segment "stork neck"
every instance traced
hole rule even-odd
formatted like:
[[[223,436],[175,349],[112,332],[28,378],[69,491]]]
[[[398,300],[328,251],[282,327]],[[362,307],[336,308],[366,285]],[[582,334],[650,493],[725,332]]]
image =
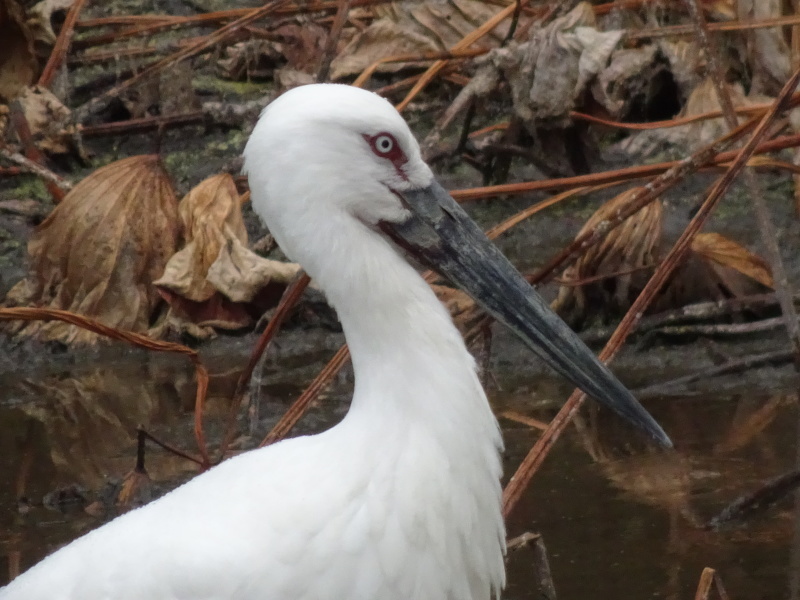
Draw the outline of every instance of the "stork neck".
[[[410,419],[430,423],[445,421],[452,423],[453,413],[474,415],[474,429],[496,431],[496,425],[475,372],[474,362],[449,314],[425,281],[387,241],[374,232],[365,229],[346,238],[350,241],[339,247],[336,269],[324,269],[321,283],[339,316],[351,351],[356,382],[350,415],[369,414],[373,419],[394,422]]]

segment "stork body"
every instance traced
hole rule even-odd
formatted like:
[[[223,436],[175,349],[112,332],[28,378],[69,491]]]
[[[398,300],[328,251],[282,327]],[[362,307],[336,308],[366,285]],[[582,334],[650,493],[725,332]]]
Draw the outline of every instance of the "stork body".
[[[254,206],[288,256],[302,264],[337,310],[351,351],[356,381],[352,405],[343,422],[321,434],[288,440],[232,458],[150,504],[125,515],[69,544],[0,590],[1,600],[487,600],[498,595],[504,584],[504,529],[500,508],[501,440],[498,427],[477,377],[474,362],[447,313],[423,279],[404,259],[400,247],[439,267],[562,372],[665,444],[668,438],[621,385],[553,314],[435,181],[406,123],[386,101],[365,91],[338,85],[317,85],[294,89],[266,108],[244,153]]]

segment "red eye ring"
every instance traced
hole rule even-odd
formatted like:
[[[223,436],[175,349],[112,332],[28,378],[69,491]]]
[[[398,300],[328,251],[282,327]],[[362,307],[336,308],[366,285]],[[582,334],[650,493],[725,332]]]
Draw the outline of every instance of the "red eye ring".
[[[399,144],[394,136],[387,132],[381,132],[375,135],[363,135],[364,139],[368,142],[373,153],[378,156],[390,160],[397,168],[406,163],[407,159]]]

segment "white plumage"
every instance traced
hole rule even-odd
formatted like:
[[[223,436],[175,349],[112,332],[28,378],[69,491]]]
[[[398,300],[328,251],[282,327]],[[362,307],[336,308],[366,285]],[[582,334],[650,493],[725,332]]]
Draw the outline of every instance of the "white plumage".
[[[501,515],[501,436],[476,374],[474,363],[452,321],[427,284],[405,260],[398,246],[439,269],[471,293],[490,313],[513,329],[551,365],[667,446],[670,440],[632,396],[548,308],[433,178],[406,123],[388,102],[369,92],[341,85],[311,85],[287,92],[264,111],[244,151],[254,207],[288,256],[303,265],[338,312],[352,355],[356,383],[351,409],[341,423],[320,435],[292,439],[230,459],[151,504],[120,517],[63,548],[0,590],[0,600],[483,600],[498,596],[504,584],[504,527]]]
[[[426,283],[382,236],[369,227],[380,219],[402,216],[405,210],[383,184],[427,186],[433,179],[405,122],[387,102],[367,92],[339,85],[300,87],[277,100],[264,112],[244,152],[254,205],[287,255],[305,267],[337,310],[352,352],[356,383],[352,406],[342,423],[317,436],[295,438],[227,460],[160,499],[120,517],[63,548],[0,590],[1,600],[197,600],[202,599],[321,600],[486,600],[504,586],[504,529],[500,511],[500,433],[475,373],[474,362],[449,316]],[[392,133],[408,155],[405,182],[392,166],[371,153],[361,134]]]

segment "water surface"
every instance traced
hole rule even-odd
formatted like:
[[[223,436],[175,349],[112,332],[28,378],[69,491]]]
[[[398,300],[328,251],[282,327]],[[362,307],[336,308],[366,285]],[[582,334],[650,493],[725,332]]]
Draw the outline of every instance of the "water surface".
[[[724,393],[652,399],[647,405],[675,441],[676,453],[656,452],[614,417],[591,408],[569,429],[544,464],[508,524],[510,537],[529,531],[543,534],[559,599],[607,599],[692,598],[703,567],[715,567],[733,598],[796,598],[796,512],[790,498],[751,520],[719,532],[704,528],[706,522],[739,495],[756,489],[770,478],[795,468],[798,424],[797,402],[792,389],[760,392],[763,387],[743,376],[739,386],[726,386]],[[191,430],[194,387],[192,370],[182,358],[122,351],[55,365],[29,365],[0,375],[0,584],[65,543],[108,520],[116,512],[112,502],[124,478],[135,467],[136,427],[140,424],[172,444],[195,452]],[[258,408],[242,421],[243,436],[236,440],[237,447],[252,447],[277,419],[334,348],[339,338],[310,336],[303,343],[279,344],[265,367]],[[523,374],[489,387],[496,413],[510,412],[546,421],[570,390],[556,379],[527,379]],[[242,343],[238,349],[206,358],[213,374],[206,420],[209,440],[217,441],[248,343]],[[194,465],[149,444],[145,464],[153,483],[136,501],[159,495],[196,473]],[[350,390],[349,376],[341,376],[298,428],[298,432],[318,431],[336,422],[345,413]],[[533,573],[531,550],[521,549],[510,554],[507,598],[540,599]],[[506,443],[506,473],[512,471],[540,434],[536,429],[513,419],[501,417]]]

